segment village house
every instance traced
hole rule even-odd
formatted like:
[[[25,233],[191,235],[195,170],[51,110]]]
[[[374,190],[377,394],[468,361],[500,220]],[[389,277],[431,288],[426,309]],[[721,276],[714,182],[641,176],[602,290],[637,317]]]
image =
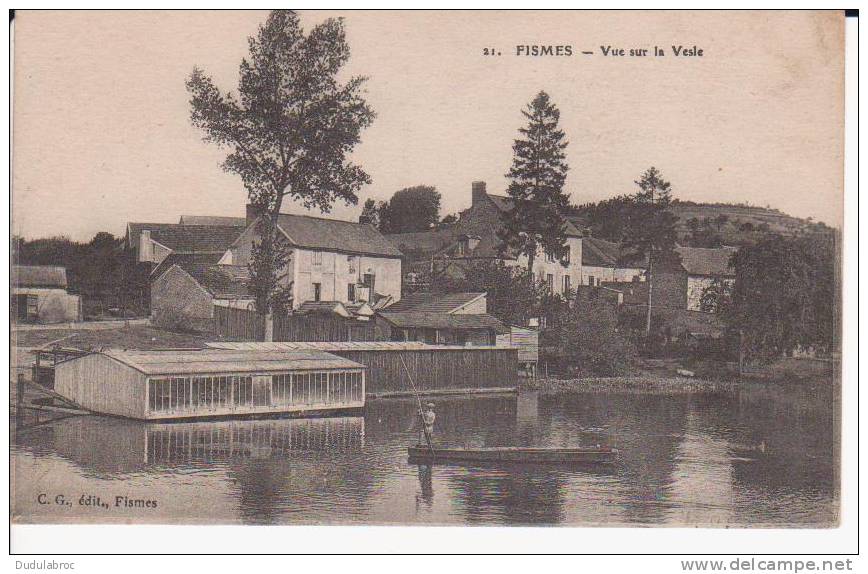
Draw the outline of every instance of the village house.
[[[496,318],[487,314],[487,302],[485,293],[452,293],[440,294],[420,292],[408,295],[401,300],[376,313],[378,330],[386,340],[399,341],[418,341],[430,344],[471,346],[486,345],[495,345],[497,335],[510,333],[509,328]]]
[[[508,251],[501,253],[498,232],[503,226],[502,215],[512,209],[512,198],[487,193],[485,181],[475,181],[471,187],[471,206],[462,212],[455,223],[430,231],[386,235],[388,239],[404,254],[407,264],[408,279],[410,283],[418,282],[418,277],[433,273],[460,275],[464,265],[475,262],[500,261],[509,266],[527,267],[527,256]],[[567,220],[566,229],[568,251],[563,261],[540,250],[534,261],[533,273],[541,281],[546,283],[552,293],[568,293],[582,282],[582,232]]]
[[[364,302],[376,309],[401,298],[402,282],[402,253],[371,225],[302,215],[279,214],[277,225],[288,251],[288,261],[282,280],[283,285],[291,288],[293,310],[310,301],[334,301],[352,305]],[[257,223],[258,217],[248,205],[247,226],[225,251],[219,261],[222,265],[245,266],[251,261],[253,245],[258,236]]]
[[[646,280],[645,263],[634,256],[630,256],[619,243],[611,242],[586,235],[581,239],[582,247],[582,285],[600,285],[605,282],[640,282]]]
[[[731,257],[737,252],[737,248],[733,247],[709,248],[679,247],[675,249],[681,258],[680,269],[674,270],[680,281],[686,281],[685,292],[685,305],[688,310],[695,311],[701,311],[701,298],[705,290],[716,280],[720,280],[727,284],[732,285],[735,281],[735,272],[730,266]]]
[[[181,319],[194,321],[198,327],[209,326],[214,313],[213,309],[215,305],[242,309],[253,309],[254,300],[247,290],[246,283],[249,278],[249,270],[244,266],[217,265],[223,254],[177,254],[173,253],[164,259],[152,272],[151,290],[151,318],[156,323]]]
[[[58,266],[28,265],[13,265],[11,271],[11,312],[12,320],[18,322],[51,323],[82,321],[82,307],[80,295],[68,293],[68,286],[66,268]]]
[[[238,225],[238,218],[215,218],[207,216],[182,216],[181,223],[145,223],[131,222],[127,224],[125,240],[126,248],[131,251],[136,262],[157,265],[171,254],[190,255],[216,254],[223,255],[231,243],[235,241],[244,229],[243,225]],[[197,221],[212,221],[203,225]],[[215,219],[223,222],[215,224]],[[198,223],[187,223],[195,220]]]
[[[711,248],[679,247],[675,249],[680,259],[677,263],[663,264],[655,264],[653,276],[652,307],[659,308],[693,311],[702,311],[701,300],[704,290],[716,280],[720,280],[731,285],[735,280],[734,270],[729,266],[730,259],[737,249],[733,247]],[[647,305],[648,285],[644,280],[634,281],[597,281],[594,286],[599,290],[591,296],[601,296],[610,301],[628,305]]]

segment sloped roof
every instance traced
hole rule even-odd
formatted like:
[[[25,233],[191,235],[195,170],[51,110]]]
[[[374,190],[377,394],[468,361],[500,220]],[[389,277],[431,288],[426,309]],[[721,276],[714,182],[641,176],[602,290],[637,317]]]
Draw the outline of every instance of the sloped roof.
[[[508,332],[508,327],[498,319],[488,314],[456,314],[425,312],[405,311],[391,312],[387,310],[379,311],[380,316],[396,327],[405,328],[463,329],[493,329],[498,332]]]
[[[610,267],[616,267],[620,255],[620,246],[619,244],[592,237],[585,237],[582,242],[582,264],[587,266]]]
[[[253,296],[248,289],[248,283],[250,279],[249,269],[245,266],[229,265],[212,265],[205,269],[203,277],[200,283],[217,298],[249,298]]]
[[[131,247],[137,247],[142,231],[148,230],[152,239],[162,245],[176,252],[183,253],[219,252],[224,253],[243,231],[243,227],[220,225],[202,225],[139,223],[130,222],[128,226],[128,234]]]
[[[312,349],[300,350],[239,351],[210,349],[194,350],[179,350],[145,351],[111,349],[101,353],[147,375],[164,375],[210,373],[242,373],[252,371],[266,372],[317,369],[363,368],[363,365],[326,352]]]
[[[739,250],[734,247],[711,248],[677,247],[676,251],[681,257],[681,265],[689,275],[710,276],[734,276],[734,270],[729,267],[729,262],[732,255]]]
[[[480,298],[485,296],[485,293],[474,292],[456,293],[430,293],[420,292],[407,295],[400,300],[385,308],[386,311],[393,312],[413,311],[421,312],[452,313]]]
[[[186,215],[182,215],[178,224],[187,225],[229,226],[236,227],[246,227],[246,217],[218,216]]]
[[[336,314],[346,318],[350,317],[346,307],[339,301],[306,301],[299,306],[297,310],[298,314],[317,313]]]
[[[153,271],[150,280],[155,281],[173,266],[177,265],[213,295],[218,298],[237,297],[249,297],[250,295],[246,285],[249,280],[249,271],[246,266],[218,265],[221,254],[217,253],[205,254],[201,253],[193,254],[172,253],[163,260]]]
[[[66,271],[65,267],[59,266],[35,265],[12,265],[12,285],[20,287],[32,287],[61,288],[66,289],[68,285]]]
[[[447,229],[429,231],[391,234],[384,235],[389,242],[403,253],[408,254],[430,255],[440,251],[454,242],[454,235],[452,231]]]
[[[278,224],[292,244],[299,247],[357,254],[401,258],[401,252],[371,225],[339,220],[313,217],[304,215],[280,214]]]
[[[488,197],[500,211],[508,211],[512,210],[514,203],[513,199],[508,196],[503,196],[487,194]],[[581,231],[575,226],[571,219],[567,217],[565,220],[565,231],[567,236],[581,237],[582,235]]]
[[[170,268],[174,265],[177,265],[183,269],[195,279],[201,283],[207,268],[218,263],[222,255],[218,253],[197,253],[193,254],[177,253],[171,253],[151,271],[151,277],[152,281],[157,279]]]

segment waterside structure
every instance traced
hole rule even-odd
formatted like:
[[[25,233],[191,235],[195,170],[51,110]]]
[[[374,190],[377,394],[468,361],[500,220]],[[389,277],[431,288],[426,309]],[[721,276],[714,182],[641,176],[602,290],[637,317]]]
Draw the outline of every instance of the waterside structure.
[[[55,367],[54,390],[85,409],[95,412],[138,419],[180,419],[289,413],[302,414],[322,414],[363,408],[365,399],[365,367],[357,362],[315,349],[291,350],[250,350],[240,351],[205,349],[148,351],[108,350],[89,354],[58,363]]]

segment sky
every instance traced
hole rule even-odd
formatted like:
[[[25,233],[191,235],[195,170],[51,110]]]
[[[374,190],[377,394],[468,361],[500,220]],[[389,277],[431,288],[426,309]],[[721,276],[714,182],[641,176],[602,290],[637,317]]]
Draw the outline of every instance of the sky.
[[[513,143],[524,120],[520,112],[539,90],[546,90],[561,112],[561,126],[569,139],[567,190],[576,204],[636,191],[634,181],[652,164],[664,172],[677,199],[707,202],[747,202],[840,226],[843,214],[843,20],[842,12],[423,12],[300,12],[306,31],[326,18],[343,15],[352,55],[343,74],[368,76],[365,97],[378,116],[351,157],[373,177],[355,206],[335,205],[329,217],[356,219],[366,198],[385,200],[402,187],[433,184],[442,195],[442,216],[469,207],[472,181],[486,180],[489,193],[505,193]],[[226,152],[206,142],[189,121],[189,97],[183,84],[195,65],[205,70],[222,89],[236,91],[239,61],[247,54],[247,39],[268,16],[263,11],[18,12],[15,20],[13,111],[13,232],[29,238],[61,235],[85,241],[101,230],[122,236],[126,222],[175,222],[183,214],[243,216],[246,194],[238,176],[219,168]],[[516,56],[518,45],[570,45],[573,56]],[[602,45],[625,49],[662,47],[665,57],[603,56]],[[674,57],[671,46],[701,47],[702,57]],[[494,48],[501,56],[483,56],[485,47]],[[284,211],[304,213],[298,205],[285,205]]]

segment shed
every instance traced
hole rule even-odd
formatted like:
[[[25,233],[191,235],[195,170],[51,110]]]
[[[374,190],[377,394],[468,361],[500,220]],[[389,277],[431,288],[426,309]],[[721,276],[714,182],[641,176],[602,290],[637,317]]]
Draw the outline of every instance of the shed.
[[[39,265],[13,265],[11,271],[11,316],[14,321],[21,322],[56,323],[78,321],[82,320],[82,310],[81,299],[79,295],[69,293],[66,270],[64,267]]]
[[[432,344],[475,345],[495,345],[495,338],[498,333],[509,333],[508,329],[499,319],[487,314],[454,314],[431,312],[403,311],[391,311],[387,309],[377,313],[382,331],[388,333],[388,338],[394,341],[421,341]]]
[[[109,350],[90,354],[59,363],[55,368],[55,391],[86,409],[102,413],[141,419],[168,419],[282,413],[302,413],[360,408],[364,406],[365,386],[364,366],[356,362],[316,349],[240,351],[206,349],[147,351]]]

